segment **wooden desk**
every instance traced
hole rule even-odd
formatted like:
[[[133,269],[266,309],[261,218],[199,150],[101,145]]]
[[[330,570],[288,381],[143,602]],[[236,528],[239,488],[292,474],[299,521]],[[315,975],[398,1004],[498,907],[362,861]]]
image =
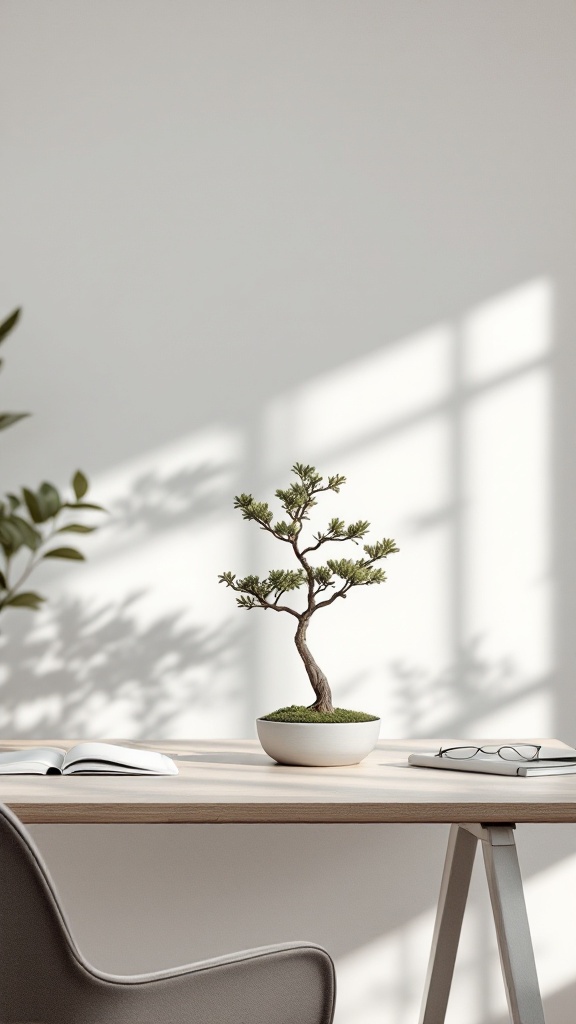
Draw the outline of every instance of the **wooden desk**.
[[[382,741],[361,765],[338,768],[303,768],[276,765],[265,755],[257,741],[229,740],[118,742],[157,749],[171,756],[179,766],[179,777],[68,776],[0,776],[0,799],[27,823],[451,823],[451,828],[422,1007],[421,1024],[441,1024],[444,1020],[475,853],[479,841],[484,858],[512,1024],[545,1024],[514,837],[514,822],[576,822],[576,774],[533,779],[410,768],[405,761],[410,752],[435,749],[450,742],[446,737],[434,740]],[[38,741],[3,742],[0,751],[38,745]],[[52,740],[41,744],[70,747],[74,740]],[[559,741],[532,738],[536,742],[563,747]]]
[[[115,739],[129,746],[158,749],[175,759],[180,773],[178,777],[82,776],[70,777],[0,776],[0,800],[9,806],[24,823],[449,823],[576,822],[576,775],[526,779],[412,768],[406,764],[408,753],[437,748],[444,740],[385,740],[359,765],[337,768],[303,768],[275,765],[255,740],[148,741],[143,743]],[[39,741],[1,741],[0,751],[39,745]],[[42,740],[42,745],[69,747],[77,740]]]

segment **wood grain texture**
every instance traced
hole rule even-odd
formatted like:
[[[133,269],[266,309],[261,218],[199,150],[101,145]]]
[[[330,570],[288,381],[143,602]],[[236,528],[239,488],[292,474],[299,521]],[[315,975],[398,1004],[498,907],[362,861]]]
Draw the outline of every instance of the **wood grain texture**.
[[[107,740],[131,746],[159,750],[175,759],[181,773],[176,777],[68,776],[0,776],[0,798],[26,823],[341,823],[576,822],[576,775],[523,778],[442,771],[408,766],[408,753],[438,750],[439,745],[453,742],[450,737],[426,740],[381,740],[375,750],[360,765],[332,768],[305,768],[276,765],[263,751],[256,740],[213,740],[145,741]],[[69,747],[78,740],[0,741],[0,751],[43,745]],[[563,748],[560,741],[530,737],[530,741]],[[477,742],[495,742],[484,737]]]

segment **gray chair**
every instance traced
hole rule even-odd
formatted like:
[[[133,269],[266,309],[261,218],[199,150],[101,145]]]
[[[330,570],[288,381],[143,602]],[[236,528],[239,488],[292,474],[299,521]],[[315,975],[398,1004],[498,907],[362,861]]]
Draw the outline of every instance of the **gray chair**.
[[[16,816],[0,803],[0,1021],[4,1024],[195,1024],[331,1024],[335,995],[334,964],[326,951],[313,943],[299,942],[256,948],[151,974],[132,976],[113,976],[97,970],[88,963],[77,948],[39,851]]]

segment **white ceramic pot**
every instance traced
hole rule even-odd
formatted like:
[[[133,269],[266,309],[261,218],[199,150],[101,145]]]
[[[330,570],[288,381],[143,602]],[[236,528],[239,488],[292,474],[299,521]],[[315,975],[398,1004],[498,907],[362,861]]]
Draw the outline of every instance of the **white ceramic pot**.
[[[322,767],[358,764],[374,748],[378,740],[380,727],[380,719],[370,721],[346,723],[289,723],[257,719],[256,723],[260,743],[267,754],[281,764]]]

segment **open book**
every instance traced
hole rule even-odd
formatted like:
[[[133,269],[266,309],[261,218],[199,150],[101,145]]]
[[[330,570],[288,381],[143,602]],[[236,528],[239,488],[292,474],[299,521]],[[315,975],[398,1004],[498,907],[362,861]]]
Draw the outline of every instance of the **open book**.
[[[173,760],[162,753],[99,742],[84,742],[75,745],[67,751],[56,747],[39,747],[22,749],[0,754],[0,775],[9,774],[61,775],[82,774],[177,775],[178,769]]]
[[[409,765],[456,771],[488,773],[511,776],[532,777],[547,775],[576,774],[576,749],[565,747],[542,747],[539,752],[539,758],[532,760],[506,760],[498,756],[479,753],[467,759],[455,759],[444,756],[440,757],[437,752],[410,754],[408,758]]]

